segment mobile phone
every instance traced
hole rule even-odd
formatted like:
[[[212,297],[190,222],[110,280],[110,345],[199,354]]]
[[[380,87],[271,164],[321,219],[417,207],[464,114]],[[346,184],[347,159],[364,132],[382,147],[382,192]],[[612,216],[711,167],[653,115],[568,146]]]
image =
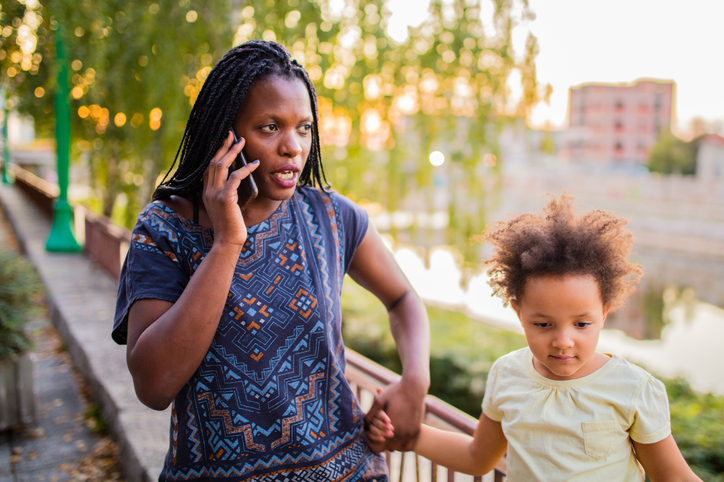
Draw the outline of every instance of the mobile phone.
[[[258,194],[258,188],[251,174],[242,179],[238,189],[239,204],[242,210],[252,201],[255,199]],[[247,161],[242,149],[234,160],[229,169],[229,175],[234,171],[242,167],[247,165]],[[232,133],[234,137],[234,144],[235,144],[241,141],[232,128]]]

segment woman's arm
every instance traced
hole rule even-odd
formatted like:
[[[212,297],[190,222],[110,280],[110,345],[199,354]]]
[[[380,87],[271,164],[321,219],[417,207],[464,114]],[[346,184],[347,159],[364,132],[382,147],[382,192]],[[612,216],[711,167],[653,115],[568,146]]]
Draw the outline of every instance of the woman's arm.
[[[397,450],[410,450],[419,432],[424,414],[424,399],[430,384],[429,367],[429,324],[425,307],[400,269],[392,255],[383,242],[374,226],[370,223],[364,238],[355,252],[348,272],[355,281],[378,297],[388,310],[390,326],[403,367],[402,380],[384,389],[377,397],[371,413],[383,407],[390,418],[395,428],[395,435],[387,447]]]
[[[153,299],[139,300],[130,307],[128,318],[128,331],[127,362],[139,400],[150,408],[163,410],[172,402],[176,395],[197,369],[206,354],[216,332],[224,307],[236,264],[246,237],[246,229],[238,204],[237,189],[241,179],[254,170],[258,164],[251,164],[228,175],[229,166],[243,146],[244,141],[232,146],[231,134],[212,160],[204,176],[203,202],[214,229],[214,241],[212,247],[201,263],[176,303]]]
[[[659,482],[664,481],[668,482],[701,481],[694,473],[688,465],[681,453],[672,435],[658,442],[650,444],[645,444],[632,441],[637,457],[644,469],[647,475],[652,482]]]
[[[463,434],[446,431],[423,425],[420,435],[414,448],[416,453],[438,464],[459,472],[477,476],[481,476],[493,470],[506,451],[507,444],[500,422],[496,422],[488,418],[485,414],[481,414],[478,425],[473,437]]]

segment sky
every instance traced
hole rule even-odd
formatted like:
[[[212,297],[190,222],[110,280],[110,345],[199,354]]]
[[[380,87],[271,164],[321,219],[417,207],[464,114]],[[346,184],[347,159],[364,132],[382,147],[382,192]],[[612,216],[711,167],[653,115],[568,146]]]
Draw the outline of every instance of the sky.
[[[674,127],[680,132],[686,131],[693,117],[701,117],[709,123],[720,122],[719,129],[724,132],[724,0],[529,0],[530,7],[536,16],[535,20],[518,28],[514,40],[516,51],[521,52],[529,30],[537,37],[540,49],[536,62],[538,82],[542,85],[551,84],[553,91],[549,105],[539,105],[533,110],[529,123],[534,127],[565,127],[569,87],[590,82],[625,83],[641,78],[672,80],[676,83]],[[418,11],[410,11],[412,2],[401,0],[388,0],[392,12],[391,29],[397,22],[418,23],[429,5],[429,0],[415,0]],[[482,0],[483,7],[492,0]]]

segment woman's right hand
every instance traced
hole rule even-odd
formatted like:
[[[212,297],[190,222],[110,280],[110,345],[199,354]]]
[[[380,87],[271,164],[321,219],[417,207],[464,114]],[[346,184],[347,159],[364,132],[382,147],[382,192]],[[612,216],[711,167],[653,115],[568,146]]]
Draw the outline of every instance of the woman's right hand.
[[[229,168],[245,144],[245,139],[241,138],[239,143],[234,144],[231,130],[224,143],[211,160],[203,176],[203,203],[214,230],[214,243],[234,245],[240,248],[246,242],[247,232],[241,210],[238,205],[238,188],[242,179],[246,177],[258,167],[259,163],[255,161],[229,174]]]

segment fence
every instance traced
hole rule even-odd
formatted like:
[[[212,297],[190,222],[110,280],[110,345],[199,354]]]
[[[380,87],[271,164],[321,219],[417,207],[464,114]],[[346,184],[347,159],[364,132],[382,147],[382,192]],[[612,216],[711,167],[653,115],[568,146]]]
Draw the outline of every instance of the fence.
[[[84,253],[115,277],[119,277],[122,262],[131,240],[131,233],[125,229],[114,225],[110,219],[96,214],[83,207],[75,206],[76,223],[80,236],[85,238]],[[386,457],[390,472],[390,481],[410,482],[447,480],[453,482],[492,480],[496,482],[503,482],[506,471],[505,459],[501,460],[495,470],[483,477],[474,477],[462,474],[441,467],[413,453],[387,452]],[[363,409],[369,408],[377,388],[400,380],[398,375],[350,349],[346,349],[346,357],[347,365],[346,376],[356,393]],[[478,423],[474,418],[433,396],[427,396],[425,423],[439,428],[465,433],[472,435]],[[17,187],[50,218],[53,211],[53,204],[57,195],[57,188],[27,171],[15,166],[13,171],[15,175]]]

